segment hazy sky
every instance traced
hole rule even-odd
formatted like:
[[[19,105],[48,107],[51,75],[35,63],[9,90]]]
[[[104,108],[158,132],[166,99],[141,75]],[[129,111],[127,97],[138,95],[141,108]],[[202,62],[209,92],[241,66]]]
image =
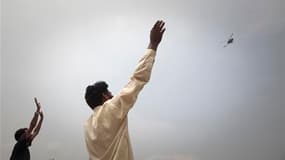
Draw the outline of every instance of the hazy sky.
[[[284,20],[285,1],[281,0],[222,0],[214,2],[210,0],[167,0],[121,1],[101,0],[2,0],[1,12],[1,160],[8,159],[15,143],[13,136],[16,129],[28,126],[35,110],[33,97],[37,97],[43,106],[45,118],[42,130],[30,149],[32,158],[36,160],[48,160],[54,158],[58,160],[79,160],[88,159],[83,134],[83,124],[92,112],[84,101],[84,88],[98,80],[106,80],[110,85],[110,90],[115,94],[126,84],[138,61],[143,55],[148,43],[150,29],[157,19],[165,20],[167,29],[158,51],[151,80],[141,93],[135,106],[129,113],[129,130],[136,160],[283,160],[285,156],[285,105],[284,82],[285,18]],[[224,48],[222,42],[228,38],[234,32],[235,43]]]

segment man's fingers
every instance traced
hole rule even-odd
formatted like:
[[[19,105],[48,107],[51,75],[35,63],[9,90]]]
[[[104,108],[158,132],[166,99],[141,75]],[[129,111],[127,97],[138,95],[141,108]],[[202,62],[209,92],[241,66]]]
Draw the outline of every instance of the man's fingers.
[[[163,28],[160,26],[165,24],[164,23],[162,20],[158,20],[158,22],[157,20],[153,27],[153,29],[159,28]]]
[[[161,32],[162,36],[163,34],[164,33],[166,29],[164,28]]]
[[[36,97],[34,97],[34,101],[37,105],[38,102]]]
[[[162,31],[166,29],[164,27],[165,23],[165,22],[161,20],[158,20],[153,27],[153,29],[152,30],[161,32],[162,33],[165,31]]]
[[[165,23],[162,21],[161,20],[160,27],[160,28],[164,28],[163,27]]]
[[[39,110],[41,107],[41,105],[38,101],[36,97],[35,96],[34,100],[37,107]]]
[[[165,24],[163,21],[160,25],[160,30],[163,30],[163,28]],[[164,30],[165,30],[165,29],[164,28]]]
[[[158,27],[160,27],[162,25],[163,21],[161,20],[159,20]]]
[[[157,20],[153,27],[153,29],[158,27],[160,22],[158,21]]]

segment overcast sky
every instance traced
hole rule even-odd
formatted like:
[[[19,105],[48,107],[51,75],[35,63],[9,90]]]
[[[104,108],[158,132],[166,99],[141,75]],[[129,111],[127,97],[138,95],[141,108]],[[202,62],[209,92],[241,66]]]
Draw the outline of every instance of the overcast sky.
[[[167,29],[158,51],[151,80],[141,93],[135,106],[129,113],[129,130],[136,160],[281,160],[285,158],[285,111],[284,80],[285,21],[284,17],[285,1],[281,0],[222,0],[214,2],[210,0],[160,0],[154,1],[70,0],[2,0],[1,18],[1,160],[8,159],[15,143],[13,136],[16,129],[28,126],[35,110],[33,99],[36,95],[43,106],[45,118],[41,131],[30,149],[32,158],[36,160],[71,160],[88,159],[83,134],[83,124],[92,112],[84,101],[84,88],[98,80],[108,81],[110,90],[115,94],[126,84],[138,61],[143,55],[148,43],[150,29],[157,19],[165,20]],[[223,42],[234,32],[234,43],[225,48]]]

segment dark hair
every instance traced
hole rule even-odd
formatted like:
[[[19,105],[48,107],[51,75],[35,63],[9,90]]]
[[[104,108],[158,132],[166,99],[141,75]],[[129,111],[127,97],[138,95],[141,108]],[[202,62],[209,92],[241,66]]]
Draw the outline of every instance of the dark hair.
[[[17,130],[14,135],[16,141],[19,141],[22,136],[25,132],[26,129],[27,131],[27,128],[21,128]]]
[[[103,93],[108,92],[108,84],[106,82],[102,81],[99,81],[95,83],[95,84],[87,86],[85,94],[85,99],[90,108],[93,110],[96,106],[104,104],[103,103]]]

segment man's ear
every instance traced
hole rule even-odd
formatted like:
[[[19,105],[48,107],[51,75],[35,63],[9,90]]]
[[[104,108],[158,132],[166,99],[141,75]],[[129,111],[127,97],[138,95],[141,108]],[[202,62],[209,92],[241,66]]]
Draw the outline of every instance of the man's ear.
[[[102,93],[102,99],[104,103],[106,100],[108,100],[108,95],[104,93]]]

